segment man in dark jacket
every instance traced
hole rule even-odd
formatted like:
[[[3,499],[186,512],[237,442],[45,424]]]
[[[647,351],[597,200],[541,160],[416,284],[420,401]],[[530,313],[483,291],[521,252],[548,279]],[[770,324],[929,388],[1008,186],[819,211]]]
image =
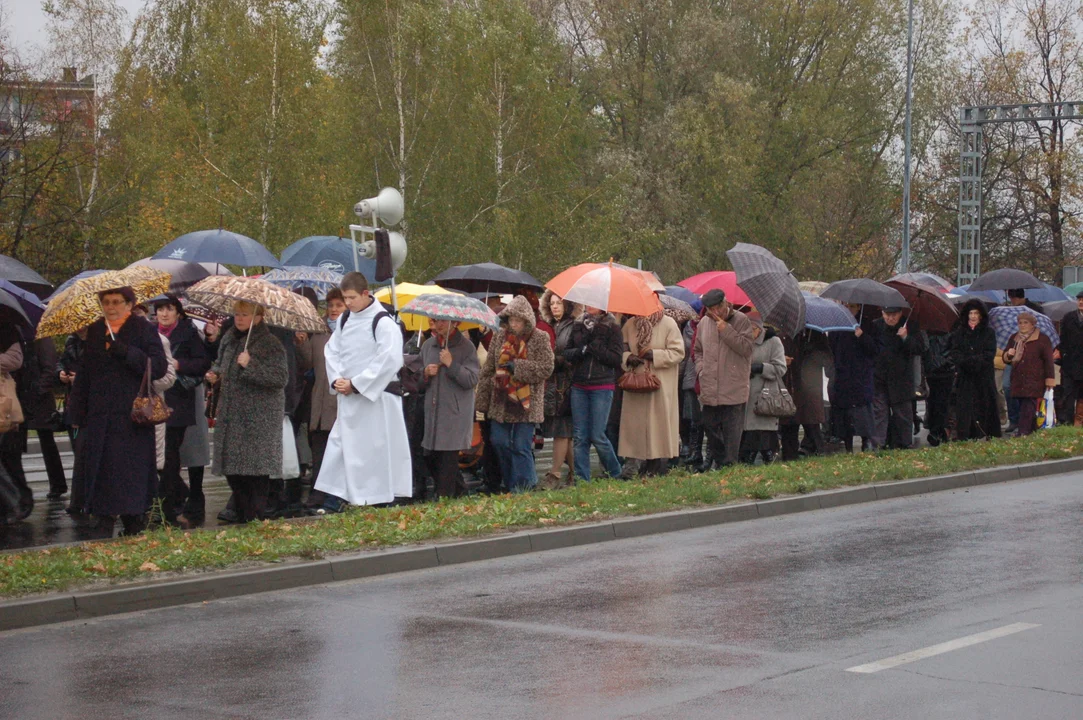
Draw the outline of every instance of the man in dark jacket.
[[[26,420],[20,427],[21,445],[25,454],[29,429],[36,431],[49,482],[47,498],[53,500],[59,499],[69,491],[63,465],[54,437],[54,432],[61,429],[54,392],[57,377],[55,370],[58,360],[52,337],[23,344],[24,365],[17,377],[19,398]]]
[[[1057,351],[1061,367],[1061,386],[1063,394],[1063,406],[1065,412],[1060,424],[1072,424],[1083,427],[1083,397],[1080,392],[1083,388],[1083,290],[1076,295],[1078,311],[1067,314],[1061,321],[1060,342]]]
[[[902,307],[884,307],[882,313],[882,318],[874,322],[874,335],[878,348],[874,369],[874,389],[873,406],[875,429],[873,440],[875,447],[910,448],[913,442],[913,418],[912,403],[915,391],[912,357],[921,354],[924,349],[916,323],[902,321]]]
[[[624,344],[620,326],[615,317],[598,309],[588,307],[573,325],[571,339],[563,357],[573,366],[571,396],[573,426],[575,475],[584,480],[590,480],[590,445],[594,445],[605,470],[610,477],[619,477],[622,469],[613,446],[605,432],[618,376],[622,363]]]
[[[956,370],[949,353],[951,340],[951,334],[929,334],[926,349],[922,358],[924,372],[928,387],[925,424],[928,429],[928,445],[935,447],[948,439],[948,420],[952,391],[954,386]]]
[[[841,437],[847,452],[853,452],[853,439],[855,435],[862,438],[861,450],[869,449],[874,432],[872,408],[874,389],[874,360],[879,350],[872,331],[872,322],[866,321],[865,325],[857,327],[853,332],[839,331],[828,333],[833,355],[835,374],[831,390],[831,418],[834,432]],[[851,306],[852,311],[861,306]]]

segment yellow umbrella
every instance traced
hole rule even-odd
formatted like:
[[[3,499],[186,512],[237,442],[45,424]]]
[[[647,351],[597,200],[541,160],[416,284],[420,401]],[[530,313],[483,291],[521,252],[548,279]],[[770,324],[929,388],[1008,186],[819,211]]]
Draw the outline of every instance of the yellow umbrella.
[[[102,291],[131,287],[136,297],[136,303],[143,303],[152,298],[168,292],[171,280],[171,274],[143,266],[136,266],[120,270],[108,271],[79,280],[50,300],[37,329],[36,339],[74,333],[104,316],[98,295]]]
[[[410,283],[395,283],[395,293],[399,308],[404,307],[419,296],[429,294],[460,294],[436,285],[421,285]],[[430,326],[428,317],[406,313],[400,313],[399,319],[407,330],[412,332],[427,331]],[[374,293],[374,298],[380,302],[388,305],[392,304],[391,292],[390,287],[384,287]],[[459,329],[464,331],[480,327],[474,324],[462,323]]]

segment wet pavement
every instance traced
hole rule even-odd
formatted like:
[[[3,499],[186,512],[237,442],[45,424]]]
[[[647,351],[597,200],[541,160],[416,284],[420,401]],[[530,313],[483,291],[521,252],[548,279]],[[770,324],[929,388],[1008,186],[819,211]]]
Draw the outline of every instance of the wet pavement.
[[[1083,718],[1083,473],[808,513],[363,580],[0,633],[0,717],[65,719],[101,716],[124,718],[730,718]],[[871,674],[846,671],[857,666],[992,630],[1012,633]]]

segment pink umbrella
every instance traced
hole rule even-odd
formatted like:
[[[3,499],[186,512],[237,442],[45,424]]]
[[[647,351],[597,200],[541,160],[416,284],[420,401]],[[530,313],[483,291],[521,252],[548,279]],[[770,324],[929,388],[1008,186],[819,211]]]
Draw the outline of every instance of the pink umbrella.
[[[735,306],[749,306],[753,304],[749,297],[737,284],[736,272],[730,271],[710,271],[691,276],[677,284],[701,296],[711,289],[719,289],[724,292],[727,300]]]

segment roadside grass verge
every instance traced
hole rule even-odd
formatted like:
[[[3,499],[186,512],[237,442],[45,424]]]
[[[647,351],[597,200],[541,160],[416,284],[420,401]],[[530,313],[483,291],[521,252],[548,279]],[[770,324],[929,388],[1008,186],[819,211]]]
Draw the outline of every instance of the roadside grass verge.
[[[191,531],[163,528],[137,537],[0,555],[0,596],[7,597],[63,590],[104,581],[142,580],[178,573],[298,559],[316,559],[329,555],[430,541],[477,537],[519,529],[551,527],[628,516],[812,492],[827,489],[1083,455],[1083,431],[1062,427],[1019,439],[953,443],[934,448],[853,455],[842,454],[766,466],[742,466],[703,475],[690,475],[679,470],[663,478],[582,483],[567,489],[518,495],[480,496],[394,508],[358,508],[312,521],[273,521]]]

